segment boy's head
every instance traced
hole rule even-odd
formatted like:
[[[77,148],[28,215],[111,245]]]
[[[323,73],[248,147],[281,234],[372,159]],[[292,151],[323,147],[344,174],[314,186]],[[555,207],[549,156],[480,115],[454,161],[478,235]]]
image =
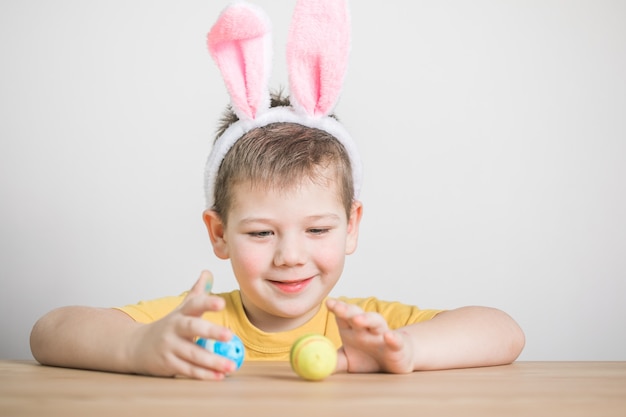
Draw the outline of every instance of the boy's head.
[[[348,132],[332,115],[339,96],[348,62],[349,42],[349,15],[346,0],[297,0],[287,44],[290,102],[279,97],[270,97],[268,85],[271,65],[271,27],[268,16],[259,8],[244,2],[236,2],[223,11],[208,35],[208,47],[222,74],[229,94],[232,113],[226,117],[206,163],[205,174],[206,209],[204,219],[216,255],[222,259],[229,259],[241,290],[241,299],[250,322],[264,331],[282,331],[302,325],[314,315],[341,275],[346,255],[356,249],[362,207],[358,199],[362,176],[360,160],[356,145]]]
[[[336,184],[337,197],[346,210],[346,217],[349,217],[354,195],[354,185],[350,158],[345,148],[337,139],[327,132],[316,128],[307,127],[300,124],[277,122],[250,130],[239,139],[235,143],[226,154],[218,170],[213,191],[213,208],[225,223],[234,197],[232,193],[235,185],[245,184],[251,187],[268,190],[287,191],[296,187],[305,179],[321,184]],[[218,132],[218,138],[233,123],[237,122],[237,117],[230,110],[225,116]],[[272,95],[272,106],[284,106],[289,105],[288,99],[279,95]]]
[[[297,0],[287,43],[287,59],[290,99],[270,95],[268,86],[271,66],[271,25],[268,17],[260,8],[245,2],[235,2],[223,11],[209,33],[207,40],[209,51],[220,69],[230,96],[231,114],[226,117],[206,163],[205,176],[206,209],[217,213],[226,221],[233,201],[232,190],[234,185],[242,184],[264,187],[269,191],[283,191],[296,187],[306,179],[321,183],[331,181],[340,203],[349,215],[353,201],[358,199],[362,178],[362,169],[356,145],[348,132],[331,114],[338,100],[347,66],[350,40],[349,14],[346,0]]]
[[[241,299],[249,321],[263,331],[282,331],[301,325],[312,318],[341,276],[346,256],[354,252],[357,245],[362,206],[355,197],[354,176],[350,154],[339,140],[328,131],[291,121],[284,122],[279,121],[252,128],[239,137],[225,153],[215,175],[212,197],[213,205],[205,211],[203,216],[215,255],[221,259],[229,259],[239,287]],[[217,141],[231,128],[242,121],[227,113]]]

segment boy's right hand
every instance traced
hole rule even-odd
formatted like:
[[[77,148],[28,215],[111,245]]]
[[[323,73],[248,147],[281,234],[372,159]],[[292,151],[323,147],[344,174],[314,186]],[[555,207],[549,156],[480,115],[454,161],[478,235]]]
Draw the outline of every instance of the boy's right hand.
[[[133,336],[134,342],[130,348],[130,361],[139,373],[157,376],[179,376],[207,380],[220,380],[237,368],[233,361],[208,351],[194,343],[197,336],[226,342],[232,338],[232,333],[229,329],[214,324],[201,318],[205,311],[221,311],[225,306],[224,299],[205,293],[206,284],[212,280],[212,274],[204,270],[180,306],[167,316],[155,322],[137,327]]]

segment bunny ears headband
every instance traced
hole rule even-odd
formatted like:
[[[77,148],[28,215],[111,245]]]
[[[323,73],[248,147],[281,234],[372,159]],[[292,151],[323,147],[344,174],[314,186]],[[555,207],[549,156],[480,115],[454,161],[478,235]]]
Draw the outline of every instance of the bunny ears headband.
[[[325,131],[333,136],[345,147],[351,161],[356,199],[361,188],[362,172],[360,158],[353,140],[341,124],[335,119],[330,117],[339,97],[347,67],[350,44],[350,24],[346,0],[298,0],[289,31],[287,47],[287,58],[291,107],[270,107],[270,96],[268,87],[272,55],[270,23],[269,18],[259,7],[243,2],[235,2],[222,12],[208,35],[208,48],[224,79],[231,101],[231,107],[240,120],[231,125],[216,141],[207,161],[205,169],[205,191],[207,208],[212,208],[214,201],[214,188],[218,170],[224,157],[237,140],[250,130],[278,122],[293,123]]]

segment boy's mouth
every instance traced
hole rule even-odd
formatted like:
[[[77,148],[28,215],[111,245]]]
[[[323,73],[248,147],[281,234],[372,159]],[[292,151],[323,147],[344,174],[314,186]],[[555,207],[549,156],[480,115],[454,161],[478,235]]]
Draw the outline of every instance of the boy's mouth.
[[[276,281],[270,280],[269,282],[282,292],[290,294],[295,294],[300,292],[307,288],[311,282],[313,278],[306,278],[306,279],[291,281]]]

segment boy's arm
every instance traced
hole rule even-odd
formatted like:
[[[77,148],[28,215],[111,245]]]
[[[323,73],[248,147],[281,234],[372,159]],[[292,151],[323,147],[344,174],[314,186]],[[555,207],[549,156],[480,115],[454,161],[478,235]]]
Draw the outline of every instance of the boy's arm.
[[[525,343],[524,333],[515,321],[507,314],[497,309],[485,307],[463,307],[454,310],[444,311],[430,320],[412,325],[405,328],[406,334],[411,337],[405,342],[412,344],[415,353],[413,366],[413,370],[424,370],[475,367],[508,364],[516,360],[523,348]]]
[[[135,373],[159,376],[173,376],[178,375],[201,379],[222,379],[226,374],[235,370],[236,363],[208,351],[193,343],[196,336],[227,341],[233,336],[228,329],[213,324],[200,318],[205,311],[217,311],[224,308],[224,300],[219,297],[207,295],[205,291],[206,283],[210,278],[210,273],[205,270],[181,305],[164,318],[149,324],[137,323],[120,310],[85,307],[65,307],[54,310],[43,317],[35,324],[31,333],[31,352],[40,363],[48,365],[128,373]]]
[[[363,312],[359,307],[334,300],[328,300],[329,309],[335,313],[342,339],[343,345],[340,351],[337,371],[360,372],[380,372],[405,373],[417,370],[428,370],[473,367],[507,364],[513,362],[520,354],[525,342],[522,330],[510,316],[500,310],[484,307],[465,307],[440,313],[432,319],[395,330],[390,330],[384,318],[380,314]]]
[[[41,363],[47,365],[128,373],[137,372],[130,361],[127,347],[133,338],[133,334],[141,325],[119,310],[76,306],[57,308],[37,321],[32,330],[30,339],[31,351],[35,359]]]

